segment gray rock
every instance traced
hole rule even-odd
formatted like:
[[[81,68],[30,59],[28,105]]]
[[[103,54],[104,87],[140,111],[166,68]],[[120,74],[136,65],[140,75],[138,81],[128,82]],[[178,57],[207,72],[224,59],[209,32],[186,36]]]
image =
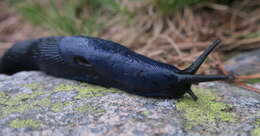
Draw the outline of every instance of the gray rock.
[[[187,96],[179,100],[170,100],[145,98],[128,94],[115,89],[101,87],[69,80],[51,77],[39,72],[21,72],[11,76],[0,75],[0,135],[11,136],[47,136],[51,135],[60,136],[83,136],[88,135],[92,136],[107,135],[116,136],[120,135],[129,136],[149,136],[153,135],[172,136],[196,136],[205,135],[240,136],[259,135],[260,123],[260,94],[235,87],[224,83],[214,82],[202,84],[193,88],[195,92],[199,97],[199,101],[193,101]]]
[[[250,74],[260,73],[260,49],[258,50],[252,51],[250,52],[242,53],[232,58],[226,62],[224,68],[228,71],[235,74],[239,75],[243,75]]]

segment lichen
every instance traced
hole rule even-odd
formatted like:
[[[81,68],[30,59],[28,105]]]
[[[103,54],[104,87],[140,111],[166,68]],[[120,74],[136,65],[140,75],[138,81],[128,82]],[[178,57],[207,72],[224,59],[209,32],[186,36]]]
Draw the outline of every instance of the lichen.
[[[39,109],[41,107],[46,107],[50,105],[51,101],[49,97],[44,98],[37,100],[25,102],[26,101],[21,101],[24,100],[20,98],[22,98],[31,99],[35,97],[27,97],[28,95],[28,93],[25,98],[24,96],[26,95],[17,96],[12,99],[5,101],[7,102],[3,104],[5,105],[1,110],[1,112],[0,117],[4,117],[7,116],[12,113],[24,113],[26,111]],[[41,93],[37,93],[37,97],[39,94],[43,94]],[[34,95],[29,95],[31,96],[36,96]]]
[[[86,83],[82,83],[78,85],[73,85],[61,84],[58,86],[54,88],[55,93],[56,92],[63,91],[73,91],[73,90],[78,92],[78,96],[77,94],[74,98],[77,99],[87,98],[92,97],[105,95],[103,94],[108,93],[113,93],[117,92],[117,90],[113,88],[106,88],[99,86],[88,84]]]
[[[260,134],[260,118],[258,118],[255,123],[255,127],[251,132],[251,136],[259,136]]]
[[[71,91],[77,89],[77,86],[65,84],[61,84],[57,86],[54,88],[55,93],[56,92],[65,91]]]
[[[41,122],[36,120],[30,120],[32,119],[27,120],[23,120],[15,119],[16,120],[12,120],[9,125],[10,127],[15,128],[28,128],[26,127],[39,128],[41,126]]]
[[[4,92],[0,92],[0,98],[6,97],[6,94]]]
[[[3,104],[7,101],[8,97],[9,96],[5,96],[7,95],[3,92],[0,92],[0,104]]]
[[[70,106],[74,104],[74,102],[70,101],[61,102],[53,103],[51,102],[51,98],[50,96],[53,92],[47,91],[40,91],[38,90],[31,93],[18,93],[14,95],[9,95],[3,92],[0,92],[0,104],[3,105],[0,109],[0,118],[8,116],[13,113],[25,113],[36,110],[40,110],[44,107],[50,107],[50,110],[54,112],[59,112],[63,111],[66,106]],[[80,84],[74,84],[70,85],[62,84],[54,88],[54,92],[58,92],[63,91],[77,91],[78,95],[77,94],[74,98],[78,99],[91,97],[104,95],[106,93],[112,93],[116,92],[116,89],[109,89],[98,86],[92,85],[86,83],[82,83]],[[83,112],[91,112],[102,113],[104,110],[86,105],[82,107],[77,107],[77,110]],[[42,86],[38,83],[34,83],[30,84],[23,85],[23,88],[24,87],[32,89],[40,89],[38,88]]]
[[[191,129],[193,126],[205,124],[210,124],[208,123],[214,124],[218,122],[219,121],[231,122],[235,122],[236,120],[236,115],[233,113],[224,110],[230,109],[231,106],[222,102],[219,101],[219,97],[207,89],[197,88],[193,88],[194,92],[198,95],[199,99],[198,101],[195,101],[189,98],[190,97],[185,97],[176,103],[176,105],[177,109],[183,112],[186,119],[186,128]]]
[[[93,106],[92,104],[88,103],[86,104],[85,104],[81,106],[75,107],[74,110],[79,112],[83,112],[92,113],[96,115],[101,115],[106,112],[105,110],[99,107]]]
[[[63,111],[65,107],[73,105],[75,103],[72,101],[66,101],[64,102],[58,102],[51,104],[51,111],[55,112],[59,112]]]
[[[42,85],[39,83],[32,83],[28,84],[24,84],[23,87],[33,90],[40,89],[42,89]]]
[[[71,106],[75,103],[72,101],[66,101],[65,103],[64,101],[64,106]]]
[[[145,110],[141,112],[143,115],[148,116],[150,113],[150,111],[146,110]]]
[[[48,107],[51,103],[51,99],[48,97],[44,98],[40,100],[38,100],[34,102],[32,102],[32,104],[30,105],[35,106]]]
[[[62,102],[58,102],[51,105],[51,111],[56,112],[61,112],[63,109],[63,103]]]
[[[17,96],[13,96],[7,100],[4,104],[10,106],[12,106],[20,104],[29,99],[32,99],[44,94],[46,94],[46,92],[40,91],[36,91],[32,93],[29,93],[17,94]]]

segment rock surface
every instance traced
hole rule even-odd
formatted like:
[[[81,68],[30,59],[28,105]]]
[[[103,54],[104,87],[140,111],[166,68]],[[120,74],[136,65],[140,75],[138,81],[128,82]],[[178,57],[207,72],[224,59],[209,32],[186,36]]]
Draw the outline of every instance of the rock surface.
[[[230,72],[239,75],[244,75],[251,74],[260,73],[260,49],[252,51],[251,52],[241,53],[238,55],[234,57],[233,57],[225,63],[225,69]]]
[[[84,83],[51,77],[40,72],[21,72],[11,76],[0,75],[0,135],[11,136],[16,136],[23,135],[28,136],[32,135],[43,136],[55,135],[56,136],[66,136],[107,135],[116,136],[120,135],[129,136],[144,136],[161,135],[166,136],[170,135],[187,136],[214,135],[231,136],[260,136],[260,94],[241,89],[224,83],[214,82],[203,84],[192,89],[199,97],[199,101],[193,101],[187,96],[179,100],[169,100],[145,98],[127,94],[118,90],[109,88],[105,88]]]

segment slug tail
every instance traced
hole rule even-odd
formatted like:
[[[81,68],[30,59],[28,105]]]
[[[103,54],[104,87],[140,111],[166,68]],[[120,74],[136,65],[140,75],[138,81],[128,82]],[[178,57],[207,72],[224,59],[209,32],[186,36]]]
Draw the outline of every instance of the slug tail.
[[[183,70],[183,73],[188,74],[195,74],[198,70],[202,64],[206,59],[211,52],[222,42],[219,40],[215,40],[201,55],[197,58],[195,62],[194,62],[187,68]]]

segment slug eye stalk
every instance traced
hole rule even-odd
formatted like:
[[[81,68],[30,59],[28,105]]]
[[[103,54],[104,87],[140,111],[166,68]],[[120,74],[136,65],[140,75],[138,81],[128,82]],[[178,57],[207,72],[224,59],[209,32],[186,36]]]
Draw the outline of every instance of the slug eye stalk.
[[[214,81],[223,80],[231,80],[235,78],[231,75],[195,75],[195,74],[206,59],[211,52],[218,47],[218,45],[222,42],[219,40],[215,40],[193,63],[187,68],[183,70],[180,76],[180,82],[183,84],[187,84],[191,86],[191,84],[196,84],[202,82]],[[192,91],[189,87],[189,89],[185,91],[195,100],[199,99],[198,98]]]
[[[221,40],[215,40],[200,56],[187,68],[183,70],[183,73],[188,74],[195,74],[203,63],[207,58],[210,53],[215,49],[216,49],[221,42]]]
[[[186,92],[191,96],[193,100],[197,101],[198,99],[198,98],[193,92],[191,89],[188,89]]]

